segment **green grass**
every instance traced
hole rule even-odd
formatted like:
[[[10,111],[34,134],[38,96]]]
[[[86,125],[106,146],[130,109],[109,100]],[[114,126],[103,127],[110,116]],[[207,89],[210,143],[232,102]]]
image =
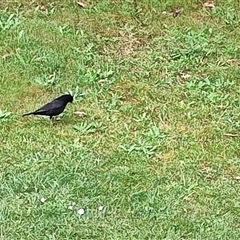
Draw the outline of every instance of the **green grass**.
[[[204,9],[199,1],[188,0],[182,1],[168,0],[111,1],[107,0],[85,1],[86,8],[79,8],[74,1],[41,1],[47,11],[41,12],[37,1],[1,1],[0,6],[0,82],[0,137],[1,141],[0,160],[0,239],[195,239],[240,239],[239,226],[240,201],[239,194],[240,159],[239,150],[240,111],[239,30],[240,18],[239,14],[240,6],[235,0],[218,1],[214,10]],[[22,114],[35,109],[65,92],[73,92],[75,100],[73,104],[69,104],[59,122],[35,116],[21,118]],[[172,15],[171,10],[184,8],[175,19]],[[88,115],[83,118],[74,115],[75,111],[83,111]],[[81,216],[76,212],[82,207],[86,213]],[[75,202],[73,211],[67,208]],[[104,211],[97,211],[102,204]],[[42,204],[40,198],[46,198]]]

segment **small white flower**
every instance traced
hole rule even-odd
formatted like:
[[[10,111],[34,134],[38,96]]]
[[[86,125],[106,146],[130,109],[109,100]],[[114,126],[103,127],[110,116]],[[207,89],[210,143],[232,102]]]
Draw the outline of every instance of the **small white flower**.
[[[40,200],[41,203],[44,203],[46,200],[43,196]]]
[[[68,207],[69,210],[73,210],[73,209],[76,204],[75,202],[72,202]]]
[[[75,207],[71,205],[69,206],[68,207],[69,210],[73,210],[73,207]]]
[[[82,208],[78,210],[78,214],[81,215],[83,215],[85,211],[84,212],[84,208],[83,210]]]
[[[102,211],[104,207],[103,206],[99,206],[98,209],[100,211]]]

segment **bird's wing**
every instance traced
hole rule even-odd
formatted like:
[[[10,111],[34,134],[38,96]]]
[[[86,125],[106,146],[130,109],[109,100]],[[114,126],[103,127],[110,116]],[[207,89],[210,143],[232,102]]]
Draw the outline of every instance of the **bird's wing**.
[[[55,99],[57,100],[53,100],[53,101],[48,103],[39,109],[34,112],[37,113],[43,113],[47,112],[51,111],[50,112],[54,109],[57,109],[62,107],[63,103],[61,100]]]

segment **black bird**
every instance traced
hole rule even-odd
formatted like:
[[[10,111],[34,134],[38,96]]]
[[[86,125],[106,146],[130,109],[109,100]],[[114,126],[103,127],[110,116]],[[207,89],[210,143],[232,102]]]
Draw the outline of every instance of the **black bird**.
[[[70,101],[71,104],[73,100],[73,96],[69,94],[66,94],[59,97],[48,103],[39,109],[35,111],[28,113],[27,113],[21,116],[34,115],[42,115],[49,116],[50,118],[50,119],[54,116],[56,116],[62,113],[64,110],[66,106]]]

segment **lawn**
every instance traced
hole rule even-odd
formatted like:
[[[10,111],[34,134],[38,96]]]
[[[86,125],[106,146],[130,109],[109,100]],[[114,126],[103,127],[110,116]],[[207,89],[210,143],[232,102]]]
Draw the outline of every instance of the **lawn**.
[[[130,0],[126,1],[108,0],[86,0],[83,8],[74,0],[53,1],[12,1],[2,0],[0,4],[0,135],[1,142],[0,159],[0,239],[59,239],[157,239],[175,240],[204,239],[240,239],[239,227],[240,203],[240,138],[240,46],[240,4],[236,0],[216,1],[214,8],[204,7],[203,2],[194,0]],[[21,117],[24,113],[32,111],[64,93],[74,94],[74,100],[59,118],[51,120],[36,116]],[[83,112],[86,116],[80,117],[74,112]]]

